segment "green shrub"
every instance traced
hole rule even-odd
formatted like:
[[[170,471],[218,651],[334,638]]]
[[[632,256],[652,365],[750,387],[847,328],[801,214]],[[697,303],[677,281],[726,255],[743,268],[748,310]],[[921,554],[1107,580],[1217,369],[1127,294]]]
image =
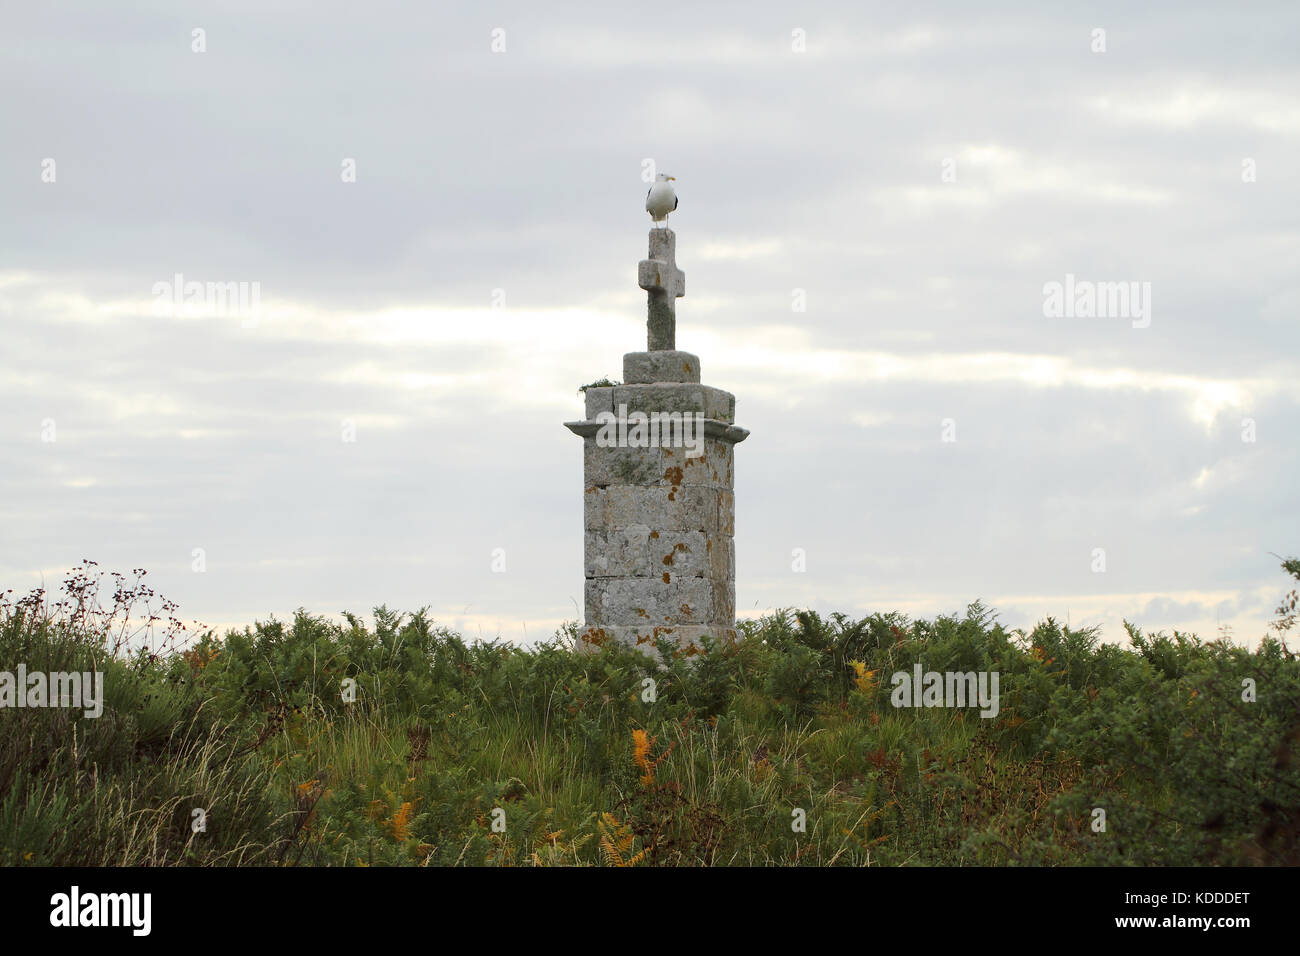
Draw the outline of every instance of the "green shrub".
[[[1254,651],[1189,635],[1128,631],[1131,648],[1099,643],[1096,633],[1047,619],[1028,632],[1005,630],[982,604],[930,620],[785,611],[739,624],[740,640],[688,657],[664,642],[654,653],[612,645],[595,654],[575,651],[576,624],[532,648],[465,640],[426,617],[376,608],[371,624],[349,613],[339,623],[299,610],[288,623],[271,619],[225,635],[187,635],[141,580],[113,576],[113,601],[99,606],[100,572],[88,564],[72,573],[58,600],[0,597],[0,660],[42,671],[99,670],[106,679],[103,717],[55,707],[0,710],[0,863],[38,865],[887,864],[1288,864],[1300,863],[1300,664],[1280,639],[1266,639]],[[999,672],[999,713],[891,706],[891,676],[919,664],[926,671]],[[1279,609],[1282,636],[1295,618],[1289,597]],[[193,830],[194,809],[206,810],[207,829]]]

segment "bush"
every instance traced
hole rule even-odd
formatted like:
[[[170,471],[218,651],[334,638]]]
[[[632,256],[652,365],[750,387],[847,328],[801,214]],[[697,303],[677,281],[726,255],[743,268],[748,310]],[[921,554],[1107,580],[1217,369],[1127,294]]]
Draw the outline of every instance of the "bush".
[[[239,631],[190,635],[137,575],[106,578],[89,562],[73,572],[57,600],[0,597],[0,656],[35,671],[100,670],[106,679],[102,718],[59,706],[0,710],[0,863],[77,865],[838,864],[1296,864],[1300,813],[1300,667],[1282,639],[1265,639],[1256,650],[1128,627],[1131,648],[1100,644],[1095,633],[1044,620],[1030,632],[1007,631],[982,604],[928,621],[881,613],[860,619],[790,610],[740,624],[740,640],[693,657],[612,646],[593,654],[574,651],[575,624],[535,647],[466,641],[426,617],[376,608],[371,626],[349,613],[339,623],[299,610],[290,622],[265,621]],[[999,712],[986,720],[974,708],[894,708],[890,676],[920,664],[925,671],[998,672]],[[207,827],[195,832],[193,810],[205,810]],[[109,582],[113,599],[100,607],[100,588]],[[1277,631],[1287,632],[1285,599]]]

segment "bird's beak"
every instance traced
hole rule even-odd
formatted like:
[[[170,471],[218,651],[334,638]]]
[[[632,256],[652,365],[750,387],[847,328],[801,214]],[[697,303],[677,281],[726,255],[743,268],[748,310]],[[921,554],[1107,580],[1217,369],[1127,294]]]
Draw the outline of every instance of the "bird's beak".
[[[675,177],[670,176],[666,179],[669,181],[675,181]]]

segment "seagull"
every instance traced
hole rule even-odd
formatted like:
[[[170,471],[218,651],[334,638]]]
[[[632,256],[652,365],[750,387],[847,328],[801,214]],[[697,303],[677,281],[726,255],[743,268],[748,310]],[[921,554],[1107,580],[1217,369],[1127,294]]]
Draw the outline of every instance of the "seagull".
[[[677,209],[678,199],[671,183],[676,181],[674,177],[663,174],[658,174],[655,182],[647,193],[645,209],[651,214],[653,222],[662,222],[666,229],[668,213]]]

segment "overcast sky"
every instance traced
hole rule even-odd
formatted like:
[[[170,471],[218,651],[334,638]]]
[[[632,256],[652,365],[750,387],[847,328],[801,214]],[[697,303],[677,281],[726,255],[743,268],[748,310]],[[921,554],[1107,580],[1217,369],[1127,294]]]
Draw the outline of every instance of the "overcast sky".
[[[582,442],[561,425],[582,415],[578,385],[621,373],[621,354],[644,348],[645,161],[676,177],[681,209],[671,217],[688,293],[678,304],[677,347],[699,354],[705,383],[731,391],[750,438],[736,449],[737,609],[743,617],[781,606],[934,615],[982,598],[1012,627],[1054,616],[1122,639],[1122,622],[1258,641],[1288,581],[1272,554],[1300,553],[1300,52],[1297,4],[1004,5],[934,4],[351,4],[116,2],[10,4],[0,54],[0,590],[51,583],[85,556],[110,569],[144,568],[187,618],[224,628],[291,613],[419,607],[471,636],[537,640],[581,613]],[[1146,316],[1047,316],[1045,286],[1068,279],[1149,288]],[[165,313],[157,289],[180,273],[186,281],[258,284],[259,313],[213,305]]]

